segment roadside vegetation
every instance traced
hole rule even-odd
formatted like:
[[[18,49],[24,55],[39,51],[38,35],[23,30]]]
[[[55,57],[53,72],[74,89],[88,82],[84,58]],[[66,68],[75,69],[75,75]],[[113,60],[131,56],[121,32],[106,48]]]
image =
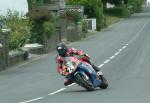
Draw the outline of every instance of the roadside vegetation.
[[[102,0],[103,2],[104,8],[104,12],[106,16],[107,20],[107,25],[109,25],[118,21],[122,18],[126,18],[131,16],[132,14],[140,11],[143,4],[144,0]],[[114,4],[115,6],[112,8],[107,8],[106,3]]]
[[[102,29],[104,26],[104,18],[103,9],[103,5],[101,0],[68,0],[67,4],[72,5],[83,5],[84,7],[84,14],[87,15],[87,18],[96,18],[97,20],[97,29],[98,31]]]
[[[9,36],[9,45],[11,50],[20,48],[21,47],[26,43],[31,42],[37,42],[37,41],[43,44],[44,40],[45,39],[40,39],[44,36],[50,38],[51,34],[55,31],[55,27],[57,19],[57,16],[53,14],[46,16],[41,19],[34,19],[26,17],[25,17],[18,12],[16,11],[10,11],[9,9],[6,15],[7,16],[0,16],[0,19],[4,20],[9,29],[10,28],[11,28],[11,32]],[[97,20],[97,29],[98,31],[105,27],[105,22],[108,25],[112,24],[120,20],[120,18],[128,17],[132,14],[140,11],[144,0],[128,0],[128,3],[127,0],[67,0],[69,1],[65,4],[74,5],[83,5],[84,7],[84,15],[87,15],[87,18],[96,18]],[[107,8],[106,5],[107,1],[108,2],[115,5],[115,7],[111,8]],[[74,14],[72,14],[75,19],[76,22],[77,20],[82,19]],[[29,9],[31,8],[31,4],[32,4],[31,0],[28,0],[29,4],[30,4]],[[83,29],[88,27],[84,26]],[[83,24],[85,24],[85,21],[83,21]],[[52,17],[49,19],[47,18]],[[107,21],[107,22],[105,21],[106,19]]]
[[[4,21],[6,23],[4,24],[8,26],[6,27],[11,29],[10,35],[9,33],[8,37],[9,45],[10,50],[18,49],[22,47],[23,45],[29,41],[30,37],[30,29],[29,24],[30,26],[29,22],[29,18],[25,17],[21,14],[19,12],[15,11],[8,10],[6,16],[0,16],[0,19]]]
[[[121,18],[116,16],[106,15],[107,25],[111,25],[119,21],[120,21]]]

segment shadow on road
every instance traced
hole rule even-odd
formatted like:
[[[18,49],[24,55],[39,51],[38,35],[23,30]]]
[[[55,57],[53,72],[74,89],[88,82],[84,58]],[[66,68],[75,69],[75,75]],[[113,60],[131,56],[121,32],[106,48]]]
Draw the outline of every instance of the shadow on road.
[[[98,88],[93,91],[88,91],[84,89],[82,89],[76,90],[78,89],[74,90],[69,90],[62,92],[65,93],[87,93],[92,92],[93,93],[94,92],[101,91],[103,90]]]

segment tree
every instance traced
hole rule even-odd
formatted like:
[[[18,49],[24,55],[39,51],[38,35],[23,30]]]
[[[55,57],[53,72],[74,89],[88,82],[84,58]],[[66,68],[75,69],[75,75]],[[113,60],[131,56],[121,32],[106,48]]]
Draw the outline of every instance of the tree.
[[[30,28],[31,34],[30,42],[33,42],[31,43],[35,42],[39,43],[44,44],[44,47],[46,43],[46,39],[50,38],[50,37],[53,33],[55,30],[55,26],[56,26],[55,24],[58,18],[56,14],[52,12],[48,12],[45,10],[39,9],[40,13],[41,12],[40,14],[32,9],[32,6],[33,4],[38,6],[39,5],[48,4],[52,1],[50,0],[27,0],[29,9],[30,25],[31,23],[30,27],[31,26]],[[38,16],[36,15],[37,13],[38,15]]]
[[[108,0],[101,0],[103,4],[103,9],[105,10],[107,8],[107,4]]]
[[[68,3],[68,4],[75,5],[83,5],[84,7],[84,15],[85,13],[88,17],[89,18],[96,18],[97,20],[97,30],[100,30],[104,25],[104,18],[103,9],[103,5],[101,0],[69,0]]]

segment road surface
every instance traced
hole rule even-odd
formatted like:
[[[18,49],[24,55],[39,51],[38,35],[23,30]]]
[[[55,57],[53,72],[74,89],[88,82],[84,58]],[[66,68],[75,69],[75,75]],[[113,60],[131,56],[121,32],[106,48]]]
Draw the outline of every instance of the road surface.
[[[63,77],[59,76],[56,69],[55,60],[56,52],[54,51],[49,54],[45,55],[38,59],[34,61],[17,66],[12,67],[7,70],[0,73],[0,102],[3,103],[83,103],[81,102],[88,103],[150,103],[150,44],[150,7],[144,6],[142,12],[134,15],[127,19],[123,20],[100,32],[99,32],[92,36],[90,36],[82,41],[75,42],[70,44],[70,46],[73,46],[79,49],[82,49],[88,53],[91,57],[93,62],[101,67],[103,71],[109,82],[109,88],[105,90],[98,90],[91,92],[87,92],[81,87],[75,84],[67,87],[63,87]]]

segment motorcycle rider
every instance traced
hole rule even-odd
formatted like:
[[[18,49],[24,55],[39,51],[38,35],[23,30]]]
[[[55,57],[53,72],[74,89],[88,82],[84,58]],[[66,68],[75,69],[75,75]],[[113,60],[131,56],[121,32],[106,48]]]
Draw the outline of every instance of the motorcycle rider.
[[[92,64],[93,69],[96,71],[98,76],[100,77],[102,75],[99,68],[90,62],[90,57],[85,53],[81,50],[77,50],[74,48],[68,48],[64,43],[60,43],[58,44],[56,49],[57,49],[58,54],[56,58],[57,68],[59,74],[64,75],[63,71],[63,67],[65,62],[64,57],[78,55],[82,61],[89,63],[91,66]],[[73,81],[66,77],[64,81],[64,85],[66,86],[72,84],[73,82]]]

